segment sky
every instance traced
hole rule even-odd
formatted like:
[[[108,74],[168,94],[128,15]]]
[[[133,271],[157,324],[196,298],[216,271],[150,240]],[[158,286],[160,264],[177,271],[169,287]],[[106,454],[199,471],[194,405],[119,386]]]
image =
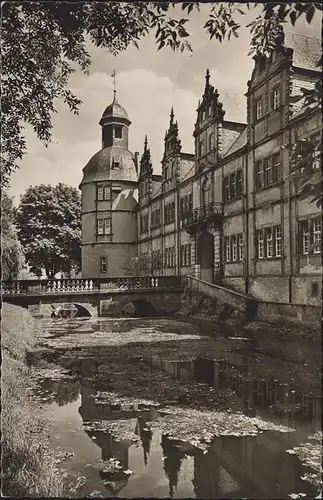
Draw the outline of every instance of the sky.
[[[20,168],[12,176],[9,194],[14,197],[14,205],[18,204],[20,196],[30,186],[41,184],[55,185],[61,182],[74,187],[78,186],[82,178],[82,170],[89,160],[101,147],[101,129],[98,123],[105,108],[113,100],[113,87],[112,72],[116,69],[117,91],[117,100],[127,111],[132,122],[129,133],[129,150],[142,152],[145,134],[147,134],[155,174],[160,173],[165,133],[168,127],[170,111],[172,104],[179,127],[179,136],[182,142],[182,152],[194,153],[193,133],[197,107],[204,90],[206,68],[210,70],[212,85],[219,90],[219,98],[226,112],[225,119],[242,122],[246,122],[246,99],[244,95],[253,67],[253,60],[248,54],[250,39],[249,29],[244,26],[261,11],[261,4],[245,16],[238,18],[243,22],[238,39],[234,38],[221,44],[216,39],[211,41],[203,28],[210,6],[201,4],[201,11],[190,13],[190,21],[186,24],[194,52],[174,52],[166,48],[158,52],[153,35],[146,36],[140,43],[140,51],[132,46],[117,56],[113,56],[104,49],[89,45],[92,61],[90,75],[86,76],[78,69],[70,81],[70,88],[83,102],[78,115],[73,115],[64,103],[57,102],[58,114],[53,117],[53,143],[46,148],[37,138],[32,130],[26,129],[27,148],[28,152],[21,161]],[[305,20],[298,21],[295,28],[286,23],[286,30],[320,38],[321,18],[317,15],[309,26]],[[174,14],[185,18],[178,5]]]

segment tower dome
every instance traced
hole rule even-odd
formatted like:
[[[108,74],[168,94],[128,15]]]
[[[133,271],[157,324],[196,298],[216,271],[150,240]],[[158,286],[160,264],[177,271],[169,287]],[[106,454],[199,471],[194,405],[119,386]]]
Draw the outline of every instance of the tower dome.
[[[102,149],[95,153],[83,169],[83,177],[81,185],[88,182],[106,181],[111,180],[137,182],[138,176],[135,156],[128,150],[128,129],[131,123],[127,112],[124,107],[119,104],[116,97],[116,91],[114,91],[114,97],[112,102],[105,109],[99,123],[102,129]]]
[[[103,113],[100,123],[106,121],[106,119],[116,118],[128,121],[130,126],[131,120],[130,122],[128,114],[124,107],[121,106],[118,102],[116,96],[116,91],[114,91],[114,98],[111,104],[107,106]]]

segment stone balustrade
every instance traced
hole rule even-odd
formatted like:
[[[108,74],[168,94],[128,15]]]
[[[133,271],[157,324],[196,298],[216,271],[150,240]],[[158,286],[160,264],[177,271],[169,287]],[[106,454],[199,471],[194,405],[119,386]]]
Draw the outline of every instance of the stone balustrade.
[[[180,276],[162,276],[156,277],[142,276],[140,277],[120,277],[84,279],[50,279],[28,280],[4,281],[1,284],[1,293],[4,295],[43,293],[61,294],[75,292],[81,292],[110,291],[132,290],[141,289],[182,288],[182,281]]]

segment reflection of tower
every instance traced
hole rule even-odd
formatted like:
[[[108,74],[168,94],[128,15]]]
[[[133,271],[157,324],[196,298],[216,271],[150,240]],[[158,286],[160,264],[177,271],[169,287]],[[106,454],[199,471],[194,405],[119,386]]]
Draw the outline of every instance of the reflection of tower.
[[[215,498],[218,496],[219,486],[218,488],[219,460],[211,446],[206,454],[200,452],[195,455],[194,460],[194,480],[193,478],[194,492],[197,498]]]
[[[166,475],[169,480],[169,492],[170,498],[173,498],[174,493],[177,487],[178,481],[178,477],[181,467],[183,457],[183,453],[166,437],[162,435],[162,445],[164,457],[164,470]]]
[[[144,415],[138,417],[135,433],[141,438],[142,447],[143,447],[144,458],[144,462],[145,466],[147,465],[149,453],[150,453],[150,448],[152,436],[152,431],[148,429],[145,428],[146,424],[146,422],[150,420],[149,415],[144,416]]]

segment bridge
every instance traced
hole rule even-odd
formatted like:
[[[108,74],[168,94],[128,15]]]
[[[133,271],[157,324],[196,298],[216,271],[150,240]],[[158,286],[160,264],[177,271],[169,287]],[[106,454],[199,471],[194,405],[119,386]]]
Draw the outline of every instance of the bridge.
[[[123,314],[143,316],[165,315],[174,313],[180,309],[181,294],[184,288],[184,277],[178,276],[142,276],[140,277],[119,277],[84,279],[47,279],[3,281],[1,285],[1,293],[3,301],[26,308],[34,308],[41,305],[52,305],[55,312],[54,303],[58,307],[64,304],[73,304],[78,310],[78,316],[119,316]]]

